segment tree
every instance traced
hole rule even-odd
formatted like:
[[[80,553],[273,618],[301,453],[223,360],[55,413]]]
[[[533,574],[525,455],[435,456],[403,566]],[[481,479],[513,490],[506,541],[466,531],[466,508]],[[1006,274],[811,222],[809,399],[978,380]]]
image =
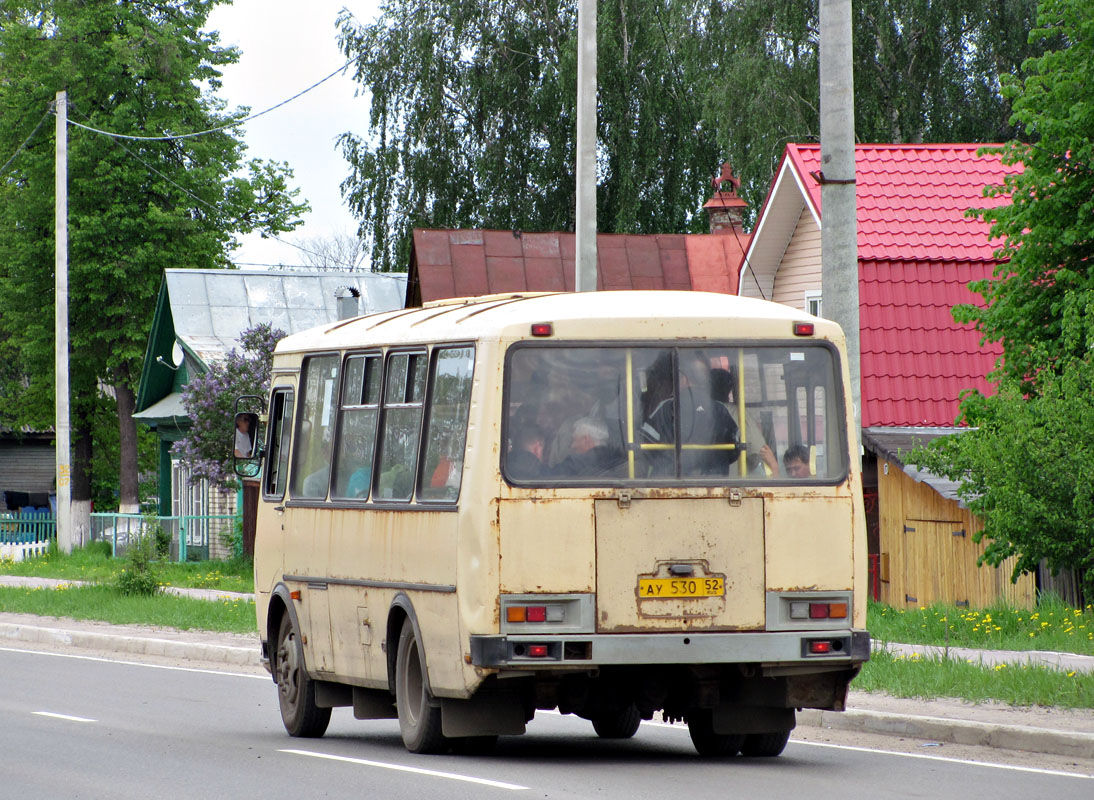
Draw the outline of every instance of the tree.
[[[576,56],[576,6],[573,0],[494,0],[477,4],[448,0],[400,0],[385,6],[377,22],[363,26],[345,11],[339,20],[343,52],[357,59],[356,78],[371,96],[370,138],[347,132],[340,141],[352,171],[341,188],[371,244],[374,269],[406,269],[413,226],[552,230],[573,229]],[[600,98],[599,120],[601,187],[597,204],[600,230],[646,232],[700,229],[704,222],[697,212],[720,162],[712,131],[704,127],[692,87],[708,69],[692,52],[705,40],[695,35],[704,18],[688,19],[689,4],[627,0],[601,6],[598,30]]]
[[[1025,62],[1023,79],[1004,82],[1004,94],[1013,100],[1015,120],[1030,134],[1031,142],[1012,141],[1003,148],[1004,163],[1021,163],[1024,169],[990,192],[1011,194],[1011,203],[980,212],[1003,242],[995,277],[970,285],[984,297],[985,305],[955,308],[957,321],[975,323],[985,340],[1003,343],[1003,361],[993,377],[999,381],[999,393],[989,398],[973,392],[962,400],[961,414],[970,431],[935,442],[911,460],[961,483],[960,492],[984,522],[983,536],[991,541],[984,556],[991,564],[1016,554],[1016,572],[1033,570],[1042,558],[1053,568],[1072,567],[1085,572],[1087,596],[1094,596],[1094,403],[1090,390],[1094,374],[1094,167],[1094,8],[1082,0],[1044,0],[1032,38],[1047,47],[1043,55]]]
[[[358,59],[356,78],[371,97],[369,136],[348,132],[340,140],[351,171],[341,188],[371,245],[373,263],[384,269],[405,269],[413,226],[572,230],[576,67],[576,0],[492,0],[472,4],[448,0],[392,0],[375,23],[361,25],[347,11],[339,19],[343,52]],[[722,160],[731,160],[754,215],[762,202],[786,142],[815,140],[819,132],[817,0],[626,0],[600,4],[598,15],[598,228],[605,232],[654,233],[702,230],[706,220],[698,213]],[[1008,104],[999,92],[998,74],[1016,71],[1023,58],[1035,52],[1026,41],[1036,0],[947,0],[863,0],[855,3],[856,124],[859,141],[1001,141],[1015,134]]]
[[[368,254],[364,241],[360,237],[350,234],[332,234],[325,237],[312,237],[303,240],[300,245],[300,257],[305,265],[322,270],[343,270],[349,272],[369,271]]]
[[[1065,358],[1084,358],[1094,342],[1094,200],[1094,18],[1094,7],[1079,0],[1044,0],[1033,37],[1054,48],[1026,62],[1024,79],[1006,81],[1003,92],[1014,101],[1014,117],[1030,134],[1030,142],[1012,141],[1001,150],[1004,164],[1021,164],[1024,168],[991,193],[1011,195],[1011,203],[981,212],[980,217],[992,223],[992,235],[1003,240],[995,276],[970,286],[984,297],[984,307],[964,306],[957,311],[960,322],[974,322],[986,340],[1004,343],[1002,374],[1022,382],[1023,392],[1037,391],[1040,373]]]
[[[215,94],[220,85],[218,67],[238,60],[238,51],[220,46],[216,34],[201,31],[211,8],[221,0],[142,0],[134,2],[63,0],[4,0],[0,12],[0,153],[19,152],[0,179],[0,293],[6,300],[0,312],[0,348],[22,368],[0,388],[5,422],[45,427],[52,423],[53,352],[52,313],[46,312],[53,289],[53,141],[36,126],[50,108],[57,90],[67,90],[71,121],[99,130],[144,137],[216,129],[243,118],[245,109],[229,114]],[[68,142],[69,268],[74,501],[86,503],[90,496],[91,418],[95,406],[107,398],[116,405],[120,445],[120,499],[123,509],[135,509],[137,501],[137,446],[133,414],[136,380],[163,268],[228,266],[235,233],[292,230],[307,205],[294,203],[287,166],[251,161],[241,178],[243,144],[234,128],[194,137],[155,140],[123,139],[72,126]]]
[[[190,468],[190,481],[196,483],[204,478],[221,488],[234,485],[233,460],[234,430],[230,424],[236,399],[243,395],[266,396],[269,391],[274,347],[286,333],[267,324],[260,324],[244,331],[240,337],[240,350],[233,348],[222,361],[212,362],[207,372],[194,377],[182,391],[182,400],[191,424],[184,438],[175,445],[174,452]]]

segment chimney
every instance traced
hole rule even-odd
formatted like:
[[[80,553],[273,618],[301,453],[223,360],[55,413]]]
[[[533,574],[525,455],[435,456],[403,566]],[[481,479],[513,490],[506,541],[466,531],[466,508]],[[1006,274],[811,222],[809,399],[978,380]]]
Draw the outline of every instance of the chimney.
[[[724,162],[722,166],[720,175],[712,180],[714,195],[703,206],[709,214],[710,234],[743,234],[743,219],[746,202],[736,194],[741,180],[734,176],[729,162]]]
[[[337,306],[338,319],[343,320],[350,319],[359,315],[358,304],[358,299],[360,296],[360,292],[356,287],[348,286],[337,287],[335,294]]]

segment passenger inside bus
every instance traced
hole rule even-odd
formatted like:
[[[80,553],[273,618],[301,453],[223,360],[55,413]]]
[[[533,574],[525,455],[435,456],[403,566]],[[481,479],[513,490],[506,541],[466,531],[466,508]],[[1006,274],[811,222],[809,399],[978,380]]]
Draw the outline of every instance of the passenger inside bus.
[[[609,476],[622,477],[625,455],[622,450],[610,445],[610,434],[607,423],[600,417],[587,416],[576,420],[573,424],[569,455],[552,470],[554,475],[561,478],[575,478]]]
[[[507,466],[511,477],[520,480],[531,480],[544,477],[547,473],[547,467],[543,459],[545,438],[541,430],[533,423],[511,424],[511,448],[507,458]],[[525,405],[520,408],[529,408]],[[519,415],[514,414],[514,419]]]
[[[778,457],[766,441],[758,414],[746,412],[746,446],[748,457],[748,469],[751,474],[774,477],[779,475]],[[713,368],[711,372],[711,388],[713,398],[726,407],[735,424],[740,428],[740,421],[738,417],[738,405],[736,397],[737,375],[734,369]]]
[[[809,451],[804,445],[798,444],[789,447],[785,452],[783,457],[783,461],[786,471],[788,477],[800,479],[807,479],[813,477],[809,463],[810,459]]]

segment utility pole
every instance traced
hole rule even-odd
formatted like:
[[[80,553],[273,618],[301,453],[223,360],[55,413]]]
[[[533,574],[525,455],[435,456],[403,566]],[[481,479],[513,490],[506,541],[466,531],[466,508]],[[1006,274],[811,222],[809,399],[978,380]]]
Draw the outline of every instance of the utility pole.
[[[597,283],[597,213],[596,200],[597,86],[597,5],[596,0],[578,0],[578,42],[576,134],[575,291],[595,291]]]
[[[55,171],[55,434],[57,510],[56,516],[58,546],[63,553],[70,553],[73,548],[71,518],[70,408],[69,369],[67,194],[67,96],[65,91],[58,91],[55,102],[56,130]]]
[[[855,176],[854,109],[851,0],[821,0],[819,8],[820,36],[820,121],[822,229],[822,312],[824,317],[838,323],[845,333],[854,411],[854,452],[857,456],[861,423],[859,281]]]

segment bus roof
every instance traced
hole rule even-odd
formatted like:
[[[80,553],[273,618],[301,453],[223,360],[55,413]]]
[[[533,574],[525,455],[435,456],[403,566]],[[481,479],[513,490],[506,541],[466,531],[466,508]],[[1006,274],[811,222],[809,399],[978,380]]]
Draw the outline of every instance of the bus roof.
[[[835,323],[814,317],[786,305],[727,294],[690,291],[629,291],[526,293],[448,299],[427,304],[422,307],[383,312],[317,327],[282,339],[276,348],[279,353],[345,349],[392,344],[503,339],[507,340],[530,339],[532,323],[550,323],[550,338],[611,340],[656,339],[687,339],[792,338],[794,322],[812,322],[815,326],[815,337],[842,342],[843,334]]]

